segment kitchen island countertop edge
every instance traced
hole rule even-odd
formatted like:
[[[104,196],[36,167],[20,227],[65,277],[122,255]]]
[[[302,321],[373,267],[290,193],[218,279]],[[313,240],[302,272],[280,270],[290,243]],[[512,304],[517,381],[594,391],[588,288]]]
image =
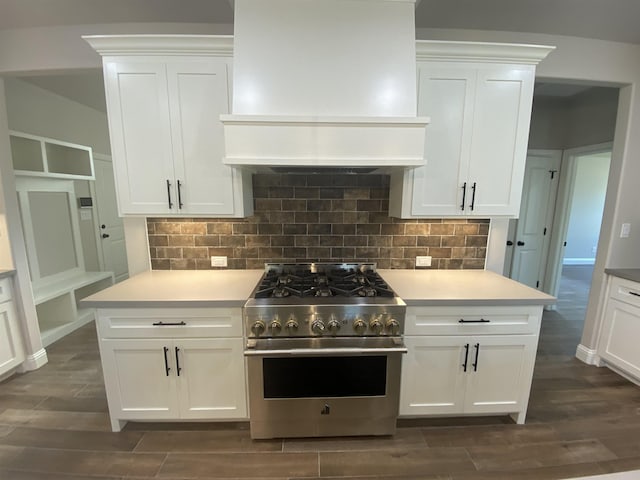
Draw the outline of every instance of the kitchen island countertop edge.
[[[485,270],[396,270],[379,269],[379,273],[400,298],[409,306],[432,306],[497,305],[513,306],[520,305],[548,305],[556,303],[555,297],[493,272]]]
[[[242,307],[257,284],[264,271],[260,270],[153,270],[138,274],[81,300],[80,305],[88,308],[187,307]]]

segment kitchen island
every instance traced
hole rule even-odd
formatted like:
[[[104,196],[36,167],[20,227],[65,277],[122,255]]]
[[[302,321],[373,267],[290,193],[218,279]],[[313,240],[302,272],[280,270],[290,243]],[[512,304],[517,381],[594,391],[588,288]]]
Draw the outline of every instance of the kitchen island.
[[[97,328],[113,431],[119,431],[128,420],[167,421],[201,421],[246,420],[248,416],[246,388],[242,307],[261,277],[263,270],[229,270],[225,271],[155,271],[143,273],[91,296],[83,301],[83,306],[97,308]],[[410,417],[509,414],[519,423],[524,423],[529,395],[543,306],[556,300],[552,297],[491,272],[472,270],[379,270],[381,276],[407,304],[404,338],[409,351],[403,360],[401,387],[400,415]]]

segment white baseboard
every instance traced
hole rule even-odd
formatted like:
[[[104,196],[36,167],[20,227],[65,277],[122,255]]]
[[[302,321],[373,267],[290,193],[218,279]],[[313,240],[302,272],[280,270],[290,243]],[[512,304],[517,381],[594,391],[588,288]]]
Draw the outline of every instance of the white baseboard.
[[[576,350],[576,358],[589,365],[602,366],[602,361],[597,354],[596,350],[590,349],[581,344],[579,344]]]
[[[562,263],[564,264],[562,265],[594,265],[595,263],[595,258],[564,258]]]
[[[28,355],[20,366],[19,371],[23,372],[28,371],[35,370],[45,365],[48,361],[46,350],[43,348],[32,355]]]

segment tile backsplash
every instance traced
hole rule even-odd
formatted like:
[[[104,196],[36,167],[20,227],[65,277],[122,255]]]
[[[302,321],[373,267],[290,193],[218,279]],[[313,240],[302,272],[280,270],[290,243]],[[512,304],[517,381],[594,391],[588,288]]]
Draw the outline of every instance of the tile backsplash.
[[[254,215],[245,219],[201,218],[148,218],[147,222],[152,269],[211,269],[210,256],[227,256],[228,268],[239,269],[263,268],[265,262],[376,262],[379,268],[414,269],[416,256],[427,255],[432,257],[432,268],[447,269],[484,269],[489,223],[488,219],[401,219],[388,217],[389,175],[336,175],[314,174],[307,175],[253,174],[253,186],[255,209]]]

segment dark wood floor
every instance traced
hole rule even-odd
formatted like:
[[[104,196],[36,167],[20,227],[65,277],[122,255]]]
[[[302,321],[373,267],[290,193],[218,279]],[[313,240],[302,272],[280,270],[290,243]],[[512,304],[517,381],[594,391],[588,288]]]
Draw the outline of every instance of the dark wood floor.
[[[232,478],[273,479],[332,477],[348,477],[458,480],[477,479],[503,480],[556,479],[611,472],[640,469],[640,388],[605,368],[588,367],[573,357],[582,331],[584,308],[579,302],[585,295],[579,282],[562,287],[575,298],[573,302],[561,302],[559,312],[545,312],[527,424],[519,427],[505,417],[458,419],[433,419],[416,422],[402,421],[395,437],[257,441],[250,441],[247,424],[130,424],[118,435],[110,432],[94,327],[87,326],[48,348],[50,363],[38,371],[16,376],[0,385],[0,480],[150,479]]]

